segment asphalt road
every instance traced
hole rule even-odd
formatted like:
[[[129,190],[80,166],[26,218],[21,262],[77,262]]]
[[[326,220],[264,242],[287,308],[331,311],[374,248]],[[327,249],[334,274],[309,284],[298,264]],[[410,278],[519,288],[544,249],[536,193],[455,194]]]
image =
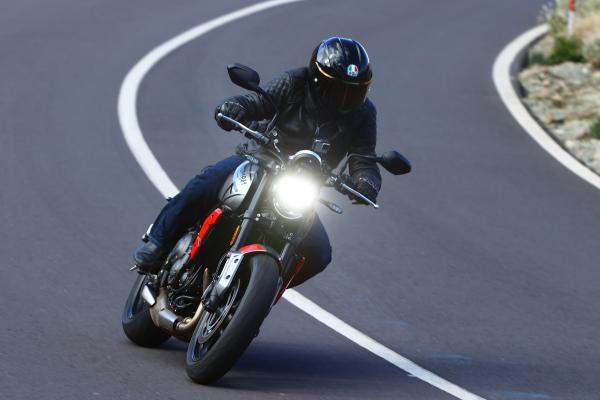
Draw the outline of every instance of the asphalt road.
[[[309,1],[271,9],[219,28],[178,50],[153,69],[142,84],[138,105],[141,125],[151,148],[171,178],[180,186],[203,166],[229,154],[239,138],[219,131],[211,117],[215,103],[239,90],[228,81],[224,66],[235,60],[255,67],[266,80],[285,69],[305,64],[317,41],[333,34],[353,36],[367,45],[377,75],[371,97],[378,107],[379,150],[398,149],[413,161],[415,172],[400,179],[385,175],[379,211],[346,204],[344,216],[321,212],[334,248],[334,261],[324,274],[300,287],[300,292],[356,328],[435,373],[487,399],[599,399],[600,255],[600,193],[552,159],[522,131],[501,103],[491,80],[492,63],[504,44],[534,24],[543,0],[334,1]],[[412,377],[341,337],[284,301],[273,310],[257,338],[233,370],[215,387],[202,387],[189,382],[184,371],[184,345],[173,340],[157,351],[139,348],[128,342],[120,330],[120,312],[134,276],[126,270],[140,235],[164,202],[136,163],[122,138],[116,115],[117,92],[126,73],[150,49],[190,27],[251,3],[237,0],[220,2],[136,0],[126,1],[24,0],[0,4],[0,290],[2,326],[0,333],[0,399],[183,399],[354,398],[443,399],[452,397]]]

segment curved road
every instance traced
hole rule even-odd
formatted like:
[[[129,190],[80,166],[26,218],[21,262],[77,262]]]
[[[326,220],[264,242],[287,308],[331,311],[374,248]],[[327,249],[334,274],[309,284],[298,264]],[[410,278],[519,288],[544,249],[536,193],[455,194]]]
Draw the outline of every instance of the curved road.
[[[142,83],[138,106],[141,126],[152,150],[178,187],[203,166],[228,155],[239,138],[219,132],[212,119],[213,106],[222,98],[240,91],[228,82],[224,66],[235,60],[255,67],[266,80],[285,69],[304,63],[318,40],[333,34],[354,36],[367,46],[377,74],[371,97],[379,107],[379,150],[398,148],[414,162],[415,172],[403,178],[385,176],[379,211],[346,205],[343,217],[321,212],[334,246],[334,262],[322,275],[299,288],[300,292],[367,335],[448,380],[487,399],[597,399],[600,392],[599,373],[600,193],[553,160],[519,128],[499,99],[490,77],[493,60],[508,41],[534,24],[543,0],[482,2],[475,0],[409,2],[336,0],[327,2],[309,1],[274,8],[221,27],[178,50],[155,67]],[[252,3],[240,0],[218,2],[135,0],[125,1],[23,0],[0,5],[0,231],[2,322],[0,337],[0,397],[8,399],[356,398],[449,399],[449,395],[417,379],[350,342],[285,302],[274,309],[260,334],[237,365],[216,387],[203,387],[190,383],[183,369],[184,345],[173,340],[157,351],[132,346],[120,331],[120,312],[134,275],[126,271],[138,238],[164,202],[131,156],[120,132],[116,111],[117,92],[127,71],[153,47],[199,23]]]

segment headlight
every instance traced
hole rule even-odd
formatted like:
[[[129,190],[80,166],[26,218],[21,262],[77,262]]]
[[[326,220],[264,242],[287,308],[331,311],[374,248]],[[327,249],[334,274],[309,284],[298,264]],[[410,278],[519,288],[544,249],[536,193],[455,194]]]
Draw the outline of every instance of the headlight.
[[[303,213],[312,207],[318,196],[319,191],[319,187],[316,182],[305,176],[299,175],[282,175],[275,183],[273,188],[274,192],[274,205],[277,212],[285,218],[292,219],[296,219],[302,217]]]

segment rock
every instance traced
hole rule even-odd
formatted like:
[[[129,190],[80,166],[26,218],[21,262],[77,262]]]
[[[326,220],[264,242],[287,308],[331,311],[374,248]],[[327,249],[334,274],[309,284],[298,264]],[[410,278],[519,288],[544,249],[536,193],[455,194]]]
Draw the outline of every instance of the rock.
[[[567,112],[568,119],[592,119],[597,116],[599,111],[599,107],[591,103],[587,102],[579,102],[571,105]]]
[[[553,106],[561,108],[562,106],[563,108],[565,104],[565,100],[564,96],[559,93],[553,93],[548,96],[549,95],[545,95],[551,100]]]
[[[555,66],[549,67],[548,72],[557,79],[566,83],[570,87],[579,87],[588,83],[592,77],[590,65],[586,64],[569,62],[561,64]]]
[[[542,121],[548,124],[553,123],[560,123],[564,122],[566,118],[566,115],[564,111],[554,109],[550,109],[541,117]]]
[[[573,140],[579,139],[584,137],[589,131],[590,123],[586,120],[572,120],[561,124],[552,130],[552,132],[556,138],[562,141]]]
[[[600,88],[588,88],[590,89],[580,91],[577,96],[577,99],[580,103],[589,105],[591,107],[596,108],[596,114],[600,113]]]

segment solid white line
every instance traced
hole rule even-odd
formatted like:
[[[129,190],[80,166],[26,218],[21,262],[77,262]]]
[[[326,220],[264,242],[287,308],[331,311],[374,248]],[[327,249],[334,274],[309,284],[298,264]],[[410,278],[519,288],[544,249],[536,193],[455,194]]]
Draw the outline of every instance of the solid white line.
[[[495,61],[493,68],[493,80],[502,100],[513,116],[526,132],[545,150],[557,160],[574,173],[600,190],[600,176],[589,169],[558,144],[535,120],[521,101],[512,84],[510,68],[517,56],[531,43],[548,31],[547,25],[540,25],[520,35],[505,47]]]
[[[467,400],[483,400],[482,398],[456,385],[425,369],[408,359],[390,349],[349,325],[313,302],[298,292],[291,289],[285,291],[283,297],[295,306],[330,328],[367,350],[417,378],[457,398]]]
[[[174,196],[179,191],[153,154],[145,140],[137,116],[137,97],[139,87],[145,76],[155,64],[174,50],[212,30],[240,18],[277,6],[304,0],[273,0],[259,3],[224,15],[197,26],[179,35],[157,47],[140,60],[126,76],[120,90],[118,102],[118,116],[124,137],[132,153],[149,179],[162,195],[166,197]],[[325,310],[295,290],[290,289],[285,292],[283,297],[293,305],[350,340],[415,377],[457,398],[464,400],[486,400],[430,372],[357,330]]]

